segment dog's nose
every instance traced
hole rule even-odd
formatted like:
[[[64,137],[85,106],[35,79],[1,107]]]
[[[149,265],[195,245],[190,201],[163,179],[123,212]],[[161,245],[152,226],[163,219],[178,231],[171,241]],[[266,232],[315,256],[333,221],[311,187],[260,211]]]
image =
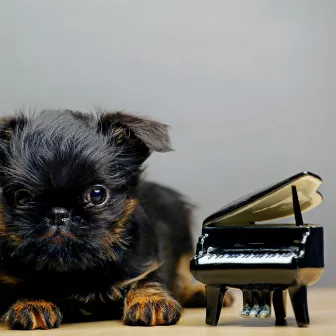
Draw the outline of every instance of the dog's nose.
[[[56,207],[54,208],[53,208],[49,211],[48,216],[54,223],[56,225],[61,225],[65,224],[68,219],[69,219],[70,213],[66,208]]]

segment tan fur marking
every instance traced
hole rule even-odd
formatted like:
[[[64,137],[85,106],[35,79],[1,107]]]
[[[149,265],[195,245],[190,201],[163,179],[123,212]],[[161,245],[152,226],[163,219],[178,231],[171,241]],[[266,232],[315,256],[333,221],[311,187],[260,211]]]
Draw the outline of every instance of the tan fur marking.
[[[54,244],[62,245],[63,241],[64,243],[64,238],[60,236],[56,236],[58,237],[54,237],[53,236],[52,241]]]
[[[9,237],[10,241],[13,243],[22,242],[23,240],[24,239],[20,236],[16,234],[11,234]]]
[[[180,302],[185,306],[205,306],[206,295],[205,286],[201,282],[192,282],[192,276],[190,272],[190,261],[193,255],[194,254],[186,254],[181,257],[177,266],[177,271],[176,269],[177,276],[175,290]],[[224,297],[224,301],[223,306],[229,307],[233,304],[233,299],[228,291]],[[196,294],[201,294],[204,300],[196,300],[195,297]]]
[[[4,213],[4,208],[3,204],[0,204],[0,236],[2,232],[3,233],[4,233],[8,231],[8,229],[6,225],[5,226]]]
[[[61,231],[60,235],[61,233],[61,237],[62,236],[66,238],[67,238],[78,241],[77,237],[72,233],[67,231]]]
[[[120,220],[117,222],[117,226],[120,227],[124,226],[134,211],[137,205],[137,200],[135,199],[129,199],[131,200],[127,200],[124,205],[124,209],[123,214]]]
[[[32,322],[32,329],[39,329],[37,328],[45,329],[49,329],[45,319],[43,312],[48,311],[49,316],[51,325],[54,325],[57,321],[58,317],[56,312],[59,312],[57,307],[52,303],[41,300],[20,300],[13,304],[3,318],[5,324],[13,323],[14,322],[9,320],[11,315],[14,311],[15,320],[19,322],[24,326],[27,326],[29,322]],[[23,311],[28,312],[30,317],[30,321],[27,321],[26,314],[23,313]]]
[[[132,284],[144,279],[145,278],[151,273],[159,268],[162,264],[163,263],[154,263],[144,272],[138,276],[134,278],[130,279],[120,283],[121,288],[122,287],[126,287]]]
[[[51,238],[54,243],[59,243],[61,244],[64,240],[64,238],[67,238],[78,241],[77,237],[72,233],[67,231],[63,231],[63,230],[59,232],[59,235],[55,236],[56,229],[50,229],[49,231],[42,235],[41,236],[42,239]]]
[[[33,322],[32,330],[33,328],[33,330],[37,328],[38,328],[38,321],[36,317],[33,313],[30,313],[30,316]]]
[[[123,319],[124,323],[131,324],[137,324],[137,321],[141,321],[148,325],[163,325],[172,323],[176,323],[180,316],[181,312],[181,307],[177,301],[164,289],[163,289],[159,283],[151,282],[136,285],[132,287],[126,296]],[[148,314],[152,314],[149,317]]]
[[[87,303],[96,299],[96,293],[91,293],[85,296],[77,294],[72,295],[67,298],[72,299],[86,304]]]
[[[37,321],[37,325],[38,324],[40,328],[45,330],[48,329],[47,324],[44,318],[42,313],[40,312],[39,311],[36,317]],[[33,313],[30,314],[33,315],[35,317]]]
[[[24,280],[19,278],[7,275],[1,274],[0,275],[0,282],[1,282],[5,284],[15,285],[24,281]]]
[[[81,309],[79,310],[82,315],[87,316],[91,316],[93,313],[87,311],[83,309]]]
[[[191,254],[186,254],[181,257],[177,265],[176,270],[176,277],[177,275],[175,286],[175,291],[177,294],[181,302],[184,303],[187,299],[189,295],[190,289],[192,286],[192,279],[190,271],[190,260],[192,256]]]
[[[50,238],[54,235],[55,231],[56,230],[52,230],[52,229],[50,230],[44,234],[39,237],[43,239]]]
[[[108,292],[107,293],[107,297],[108,295],[109,299],[113,301],[120,300],[123,298],[123,295],[121,291],[121,286],[111,286]]]
[[[104,254],[106,259],[116,260],[117,256],[114,251],[112,247],[119,246],[123,248],[127,247],[127,242],[122,238],[125,231],[125,225],[136,208],[137,204],[137,199],[131,199],[124,202],[124,209],[121,218],[117,221],[115,226],[111,232],[106,232],[103,240],[105,244]]]
[[[126,134],[126,129],[119,127],[115,127],[114,126],[113,133],[116,139],[117,144],[122,144],[126,139],[130,137],[130,131],[128,130]]]

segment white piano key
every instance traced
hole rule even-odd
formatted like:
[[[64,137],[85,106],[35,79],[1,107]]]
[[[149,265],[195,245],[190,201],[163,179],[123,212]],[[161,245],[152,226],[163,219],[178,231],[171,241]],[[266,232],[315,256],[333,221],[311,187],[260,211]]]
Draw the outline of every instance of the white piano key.
[[[288,253],[278,253],[272,254],[268,253],[236,254],[222,254],[224,255],[217,254],[212,254],[204,255],[197,260],[200,265],[213,264],[290,264],[295,254],[293,251]],[[212,257],[215,255],[215,258]]]

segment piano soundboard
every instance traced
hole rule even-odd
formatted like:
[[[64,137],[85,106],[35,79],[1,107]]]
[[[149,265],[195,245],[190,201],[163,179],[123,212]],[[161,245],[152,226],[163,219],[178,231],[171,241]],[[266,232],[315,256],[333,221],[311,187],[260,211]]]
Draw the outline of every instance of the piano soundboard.
[[[271,318],[273,304],[276,325],[286,325],[286,300],[289,293],[297,324],[300,328],[309,325],[309,316],[307,298],[307,287],[312,285],[319,280],[324,270],[323,227],[315,224],[307,224],[303,222],[302,213],[316,207],[322,203],[322,195],[317,191],[323,181],[318,175],[308,172],[302,172],[265,188],[245,196],[227,205],[204,220],[202,230],[202,234],[199,238],[195,255],[190,262],[190,268],[195,279],[205,284],[207,297],[206,324],[211,325],[217,325],[221,311],[224,295],[229,288],[241,289],[243,296],[243,305],[240,317],[249,318]],[[281,224],[268,223],[273,220],[286,218],[295,217],[295,223]]]

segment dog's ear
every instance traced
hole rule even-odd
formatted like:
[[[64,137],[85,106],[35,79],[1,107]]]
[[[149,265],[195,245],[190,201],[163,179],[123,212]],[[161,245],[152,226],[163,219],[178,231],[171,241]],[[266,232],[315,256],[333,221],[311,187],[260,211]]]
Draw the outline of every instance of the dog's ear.
[[[136,116],[122,112],[112,112],[110,113],[105,113],[99,116],[98,125],[100,132],[110,137],[111,141],[116,145],[123,146],[127,149],[133,151],[141,164],[153,151],[158,152],[167,152],[172,150],[170,142],[170,138],[168,132],[168,126],[159,122],[146,118]]]
[[[22,114],[18,114],[14,116],[1,116],[0,119],[0,148],[2,152],[7,146],[8,146],[11,139],[14,134],[21,131],[27,122],[27,118]]]
[[[10,149],[10,142],[12,138],[16,133],[21,131],[27,122],[26,116],[21,115],[17,115],[15,116],[1,116],[0,119],[0,187],[2,187],[3,179],[2,181],[3,175],[2,167],[6,164],[8,157],[8,153]]]

